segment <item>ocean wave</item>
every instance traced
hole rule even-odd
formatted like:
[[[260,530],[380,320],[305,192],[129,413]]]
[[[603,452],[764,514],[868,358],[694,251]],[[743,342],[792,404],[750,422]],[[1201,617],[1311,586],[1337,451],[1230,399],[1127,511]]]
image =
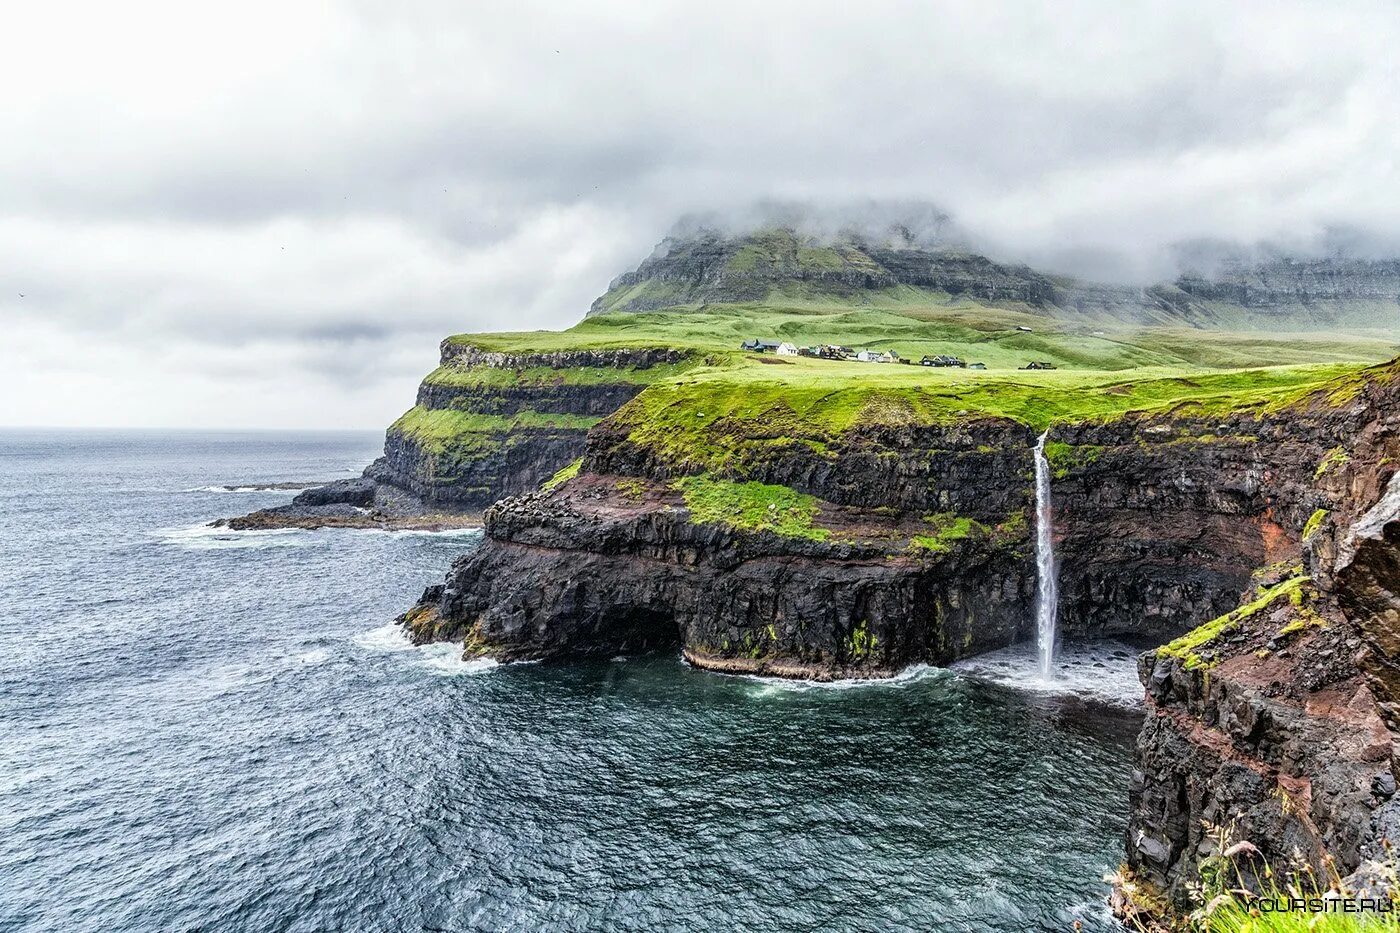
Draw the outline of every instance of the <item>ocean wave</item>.
[[[749,674],[725,675],[734,676],[757,685],[751,692],[756,696],[764,696],[779,693],[803,692],[815,690],[837,691],[870,688],[901,688],[919,682],[948,674],[946,669],[921,663],[907,667],[890,677],[845,678],[826,681],[804,680]]]
[[[217,493],[253,493],[276,492],[295,492],[322,485],[327,483],[295,482],[272,482],[270,483],[222,484],[198,486],[181,490],[188,493],[198,492]]]
[[[439,539],[456,538],[477,538],[483,534],[483,529],[479,527],[433,529],[381,528],[336,528],[332,527],[324,530],[338,531],[350,534],[381,535],[389,535],[401,537],[422,537]]]
[[[413,654],[412,664],[436,676],[452,676],[481,673],[499,666],[500,662],[490,659],[463,659],[463,646],[457,642],[441,642],[418,646],[411,642],[402,626],[396,623],[390,623],[352,637],[354,644],[371,651],[394,654]]]
[[[296,528],[278,529],[238,530],[201,523],[185,527],[157,529],[154,534],[168,544],[192,550],[262,549],[280,547],[298,547],[318,543],[316,538],[306,530]]]

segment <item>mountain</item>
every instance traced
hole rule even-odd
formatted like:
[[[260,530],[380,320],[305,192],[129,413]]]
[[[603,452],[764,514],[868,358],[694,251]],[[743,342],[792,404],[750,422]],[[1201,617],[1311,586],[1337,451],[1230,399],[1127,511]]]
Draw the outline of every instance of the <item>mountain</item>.
[[[853,232],[824,238],[789,227],[770,227],[739,235],[702,227],[665,238],[637,268],[614,279],[606,293],[594,301],[588,314],[707,309],[725,305],[785,308],[848,306],[899,310],[974,305],[1031,312],[1057,319],[1205,328],[1369,331],[1400,328],[1400,259],[1275,257],[1254,261],[1231,259],[1206,272],[1186,270],[1172,281],[1139,287],[1088,282],[993,259],[960,247],[928,245],[900,227],[879,238]]]

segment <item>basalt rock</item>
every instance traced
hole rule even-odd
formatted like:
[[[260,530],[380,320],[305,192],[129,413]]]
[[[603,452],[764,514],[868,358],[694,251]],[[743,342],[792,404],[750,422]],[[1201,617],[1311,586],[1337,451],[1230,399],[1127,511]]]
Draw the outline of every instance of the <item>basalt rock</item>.
[[[580,476],[548,494],[504,501],[487,513],[484,546],[457,562],[443,590],[428,592],[417,611],[433,625],[415,627],[418,638],[464,639],[472,652],[514,658],[620,651],[663,642],[680,645],[695,662],[734,670],[758,667],[804,677],[886,673],[912,662],[936,663],[1025,638],[1036,581],[1030,550],[1034,432],[1016,421],[985,419],[953,424],[856,428],[822,446],[777,442],[745,461],[744,478],[816,497],[812,536],[787,537],[695,520],[678,486],[684,470],[607,420],[591,431]],[[1318,482],[1319,465],[1375,422],[1376,400],[1364,397],[1349,404],[1319,404],[1206,419],[1183,412],[1056,428],[1051,435],[1055,529],[1061,565],[1062,627],[1067,633],[1171,638],[1235,606],[1259,567],[1302,560],[1302,531],[1317,509],[1337,508],[1340,491]],[[950,515],[986,532],[941,542],[936,554],[918,553],[922,523]],[[849,650],[871,636],[875,650]]]
[[[1267,864],[1281,877],[1307,866],[1317,877],[1352,876],[1352,886],[1372,887],[1380,875],[1369,861],[1385,855],[1385,841],[1400,844],[1394,804],[1400,607],[1400,393],[1394,373],[1367,384],[1352,402],[1329,416],[1317,408],[1302,415],[1342,433],[1318,441],[1336,440],[1306,476],[1282,470],[1272,459],[1258,478],[1262,488],[1298,488],[1292,508],[1312,506],[1302,553],[1260,574],[1241,608],[1142,658],[1140,672],[1146,689],[1147,721],[1138,741],[1127,843],[1127,875],[1139,890],[1154,891],[1179,910],[1191,906],[1189,895],[1201,859],[1212,853],[1211,825],[1260,849],[1253,872]],[[1300,513],[1272,509],[1283,531],[1295,526]]]
[[[627,379],[629,373],[685,361],[687,354],[671,348],[584,350],[532,353],[501,353],[447,339],[440,344],[440,368],[419,386],[415,410],[481,416],[481,427],[462,433],[462,443],[451,449],[437,449],[397,423],[387,430],[383,455],[366,468],[362,476],[304,490],[291,504],[225,521],[229,527],[256,528],[352,524],[401,525],[476,520],[487,506],[501,498],[530,492],[584,453],[588,425],[616,411],[642,389],[642,383]],[[613,378],[570,383],[568,373],[581,370],[600,370],[614,374]],[[371,511],[374,517],[356,517],[340,506],[350,506]],[[553,424],[548,416],[566,416],[567,424]],[[499,374],[500,378],[471,378]]]

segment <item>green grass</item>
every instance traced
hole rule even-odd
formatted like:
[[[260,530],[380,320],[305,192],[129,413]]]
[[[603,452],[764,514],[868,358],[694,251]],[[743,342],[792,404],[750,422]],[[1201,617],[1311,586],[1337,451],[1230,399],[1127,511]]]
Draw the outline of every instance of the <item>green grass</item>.
[[[431,409],[415,406],[394,422],[390,430],[413,441],[427,454],[443,454],[453,452],[468,452],[480,444],[498,443],[502,435],[518,429],[589,429],[602,418],[523,411],[511,416],[488,415],[451,409]]]
[[[1268,608],[1279,599],[1286,597],[1301,607],[1305,587],[1312,579],[1306,575],[1299,575],[1262,591],[1255,600],[1204,624],[1158,649],[1158,654],[1177,658],[1188,671],[1213,666],[1202,659],[1198,652],[1220,636],[1235,631],[1242,622]]]
[[[1307,541],[1315,534],[1328,514],[1328,510],[1319,508],[1312,513],[1305,524],[1302,533],[1302,540]]]
[[[1400,930],[1400,915],[1373,909],[1366,912],[1318,909],[1329,894],[1354,896],[1328,859],[1321,876],[1301,860],[1288,872],[1277,872],[1263,864],[1258,848],[1246,841],[1227,846],[1231,833],[1229,828],[1206,826],[1214,844],[1212,853],[1199,861],[1200,890],[1194,895],[1200,906],[1172,927],[1185,933],[1395,933]],[[1380,863],[1372,866],[1386,888],[1393,890],[1399,885],[1393,855],[1388,852]]]
[[[814,522],[819,507],[815,497],[801,493],[787,487],[753,482],[738,483],[705,475],[685,477],[672,485],[682,493],[692,521],[701,524],[719,524],[748,531],[769,531],[782,536],[822,541],[830,538],[830,530],[816,526]]]
[[[965,539],[976,533],[986,533],[986,527],[973,519],[950,513],[940,513],[923,516],[925,523],[931,526],[931,532],[911,537],[909,547],[910,552],[935,554],[949,551],[955,542]]]
[[[1320,479],[1329,472],[1338,467],[1345,465],[1351,459],[1345,448],[1339,446],[1331,449],[1324,456],[1315,471],[1314,479]]]
[[[481,366],[464,367],[440,366],[422,380],[427,384],[454,387],[478,387],[492,388],[566,386],[589,386],[618,384],[647,385],[675,379],[685,373],[700,367],[722,368],[731,361],[729,356],[714,352],[671,364],[658,364],[645,368],[623,367],[574,367],[558,369],[544,366],[515,369]]]
[[[549,492],[572,479],[579,473],[584,459],[580,457],[558,471],[548,480],[543,483],[540,488],[542,492]]]
[[[1013,370],[1034,359],[1050,361],[1063,369],[1122,370],[1142,367],[1231,368],[1270,364],[1301,364],[1335,362],[1379,362],[1400,353],[1394,337],[1193,330],[1179,327],[1131,327],[1064,322],[1013,309],[988,307],[966,299],[939,299],[905,287],[859,294],[858,298],[802,295],[801,286],[760,303],[741,303],[696,309],[593,315],[568,330],[458,335],[449,340],[505,352],[656,347],[709,351],[733,351],[748,337],[790,341],[800,346],[828,343],[895,351],[916,361],[923,355],[951,354],[986,363],[990,370]],[[1033,327],[1032,334],[1016,330],[1018,326]]]
[[[1100,457],[1106,448],[1098,445],[1072,445],[1059,441],[1047,440],[1044,450],[1047,462],[1055,479],[1063,479],[1073,470],[1091,464]]]
[[[1341,405],[1353,399],[1370,379],[1395,378],[1400,368],[1362,371],[1367,363],[1395,355],[1394,338],[1221,332],[1066,323],[1012,308],[991,308],[966,299],[938,298],[905,286],[860,295],[875,304],[859,307],[828,293],[804,296],[801,281],[763,302],[692,310],[593,315],[566,331],[459,335],[449,341],[510,353],[663,347],[687,352],[685,361],[642,369],[441,367],[428,376],[428,384],[506,390],[513,387],[629,383],[644,390],[614,417],[632,438],[687,471],[737,474],[798,444],[824,455],[854,428],[881,424],[942,425],[980,418],[1006,418],[1038,431],[1056,424],[1112,419],[1133,412],[1171,412],[1204,418],[1278,410],[1325,389],[1328,402]],[[456,452],[488,451],[487,437],[522,427],[588,427],[592,420],[528,414],[514,418],[467,414],[446,416],[414,410],[396,426],[422,444],[447,445],[456,431],[463,433]],[[764,356],[739,352],[739,342],[754,337],[811,345],[829,343],[897,351],[906,358],[948,353],[988,364],[985,371]],[[1092,451],[1052,451],[1059,477],[1093,459]],[[1016,368],[1033,359],[1049,360],[1061,369],[1039,373]],[[832,260],[824,254],[803,259],[819,265]],[[1263,360],[1281,365],[1235,368]]]
[[[871,364],[845,364],[799,359],[790,365],[753,367],[716,372],[698,370],[679,382],[650,386],[612,417],[634,443],[650,448],[675,465],[694,471],[738,472],[782,449],[800,444],[822,453],[853,428],[881,425],[933,425],[958,423],[977,418],[1007,418],[1039,431],[1056,424],[1112,419],[1131,412],[1170,412],[1212,419],[1240,411],[1267,412],[1302,401],[1356,367],[1336,364],[1191,374],[1147,370],[1126,378],[1120,374],[1059,372],[1006,375]]]

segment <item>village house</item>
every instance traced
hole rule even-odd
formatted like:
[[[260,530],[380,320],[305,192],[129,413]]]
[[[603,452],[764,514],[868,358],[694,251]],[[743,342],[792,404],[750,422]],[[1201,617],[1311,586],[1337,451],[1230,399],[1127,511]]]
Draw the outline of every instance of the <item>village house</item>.
[[[1042,361],[1032,361],[1025,366],[1020,368],[1024,370],[1055,370],[1057,367],[1051,363]]]
[[[856,353],[856,359],[861,362],[889,363],[897,360],[898,356],[890,352],[870,349],[862,349]]]
[[[755,339],[744,341],[741,345],[741,349],[745,351],[762,353],[767,352],[779,352],[780,343],[772,341],[766,341]]]
[[[794,344],[787,342],[782,342],[777,345],[775,352],[779,355],[790,356],[794,356],[798,355],[798,349]]]
[[[964,367],[967,365],[964,360],[955,356],[947,355],[926,356],[920,360],[920,365],[924,366],[941,367]]]

